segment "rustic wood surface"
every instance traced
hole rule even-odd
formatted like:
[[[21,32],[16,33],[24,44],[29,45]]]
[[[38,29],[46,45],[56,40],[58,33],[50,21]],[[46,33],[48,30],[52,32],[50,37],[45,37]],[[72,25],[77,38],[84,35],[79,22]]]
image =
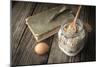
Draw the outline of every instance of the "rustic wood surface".
[[[40,3],[24,2],[20,2],[14,1],[12,2],[11,17],[11,61],[12,65],[29,65],[34,64],[32,65],[43,64],[62,63],[77,62],[94,61],[96,60],[95,52],[96,54],[95,47],[96,49],[95,40],[95,18],[94,20],[95,16],[95,7],[84,6],[82,9],[81,14],[80,12],[80,16],[79,18],[85,22],[87,22],[92,25],[93,30],[92,28],[92,32],[89,33],[88,39],[84,48],[79,54],[73,57],[70,57],[66,55],[60,50],[58,46],[58,42],[56,41],[58,41],[57,34],[54,35],[45,40],[44,41],[49,44],[50,48],[48,53],[42,56],[38,56],[34,51],[34,47],[36,44],[37,43],[34,38],[28,27],[25,23],[26,23],[25,20],[28,16],[31,16],[41,12],[57,6],[59,5],[57,4],[46,4]],[[76,13],[77,10],[77,6],[69,6],[73,8],[73,13]]]

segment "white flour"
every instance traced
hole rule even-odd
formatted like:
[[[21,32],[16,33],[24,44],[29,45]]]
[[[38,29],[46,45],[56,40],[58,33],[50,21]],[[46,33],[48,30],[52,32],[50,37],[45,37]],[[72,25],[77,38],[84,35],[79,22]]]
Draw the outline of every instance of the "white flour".
[[[73,30],[65,31],[64,32],[64,28],[68,26],[69,24],[70,23],[65,24],[62,26],[61,27],[61,28],[58,33],[58,37],[59,41],[58,39],[59,47],[65,54],[66,54],[70,56],[73,56],[77,55],[84,46],[85,37],[86,35],[85,31],[83,27],[83,23],[78,19],[76,24],[77,28],[77,32],[73,32]]]

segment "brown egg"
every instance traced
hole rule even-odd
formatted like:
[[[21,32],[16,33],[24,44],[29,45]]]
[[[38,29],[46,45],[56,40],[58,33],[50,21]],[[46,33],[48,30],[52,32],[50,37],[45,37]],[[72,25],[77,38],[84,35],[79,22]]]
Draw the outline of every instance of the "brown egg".
[[[49,50],[49,48],[48,44],[44,42],[41,42],[37,44],[34,49],[37,54],[40,55],[46,54]]]

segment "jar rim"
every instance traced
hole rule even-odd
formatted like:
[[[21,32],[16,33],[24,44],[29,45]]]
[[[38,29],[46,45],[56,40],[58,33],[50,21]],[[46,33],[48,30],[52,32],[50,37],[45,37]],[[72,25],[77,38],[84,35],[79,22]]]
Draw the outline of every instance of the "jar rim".
[[[66,35],[68,33],[64,31],[65,26],[68,26],[69,24],[70,23],[66,23],[61,26],[61,31],[62,29],[63,35],[67,36],[65,37],[68,38],[72,37],[72,38],[77,36],[81,34],[80,33],[84,30],[82,21],[79,19],[77,19],[77,23],[76,21],[78,27],[76,28],[78,28],[78,32],[77,32],[72,36]]]

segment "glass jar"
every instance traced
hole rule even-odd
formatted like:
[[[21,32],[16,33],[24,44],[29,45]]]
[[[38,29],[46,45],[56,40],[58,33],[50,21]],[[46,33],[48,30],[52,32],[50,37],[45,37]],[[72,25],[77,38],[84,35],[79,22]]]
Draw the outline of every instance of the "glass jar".
[[[86,37],[86,33],[84,29],[83,24],[81,20],[77,19],[76,23],[77,31],[76,33],[71,33],[67,31],[64,30],[64,28],[69,26],[69,23],[64,23],[66,24],[61,25],[61,27],[58,33],[58,43],[59,47],[61,50],[62,51],[69,56],[75,56],[76,55],[81,51],[85,44],[84,45]]]

